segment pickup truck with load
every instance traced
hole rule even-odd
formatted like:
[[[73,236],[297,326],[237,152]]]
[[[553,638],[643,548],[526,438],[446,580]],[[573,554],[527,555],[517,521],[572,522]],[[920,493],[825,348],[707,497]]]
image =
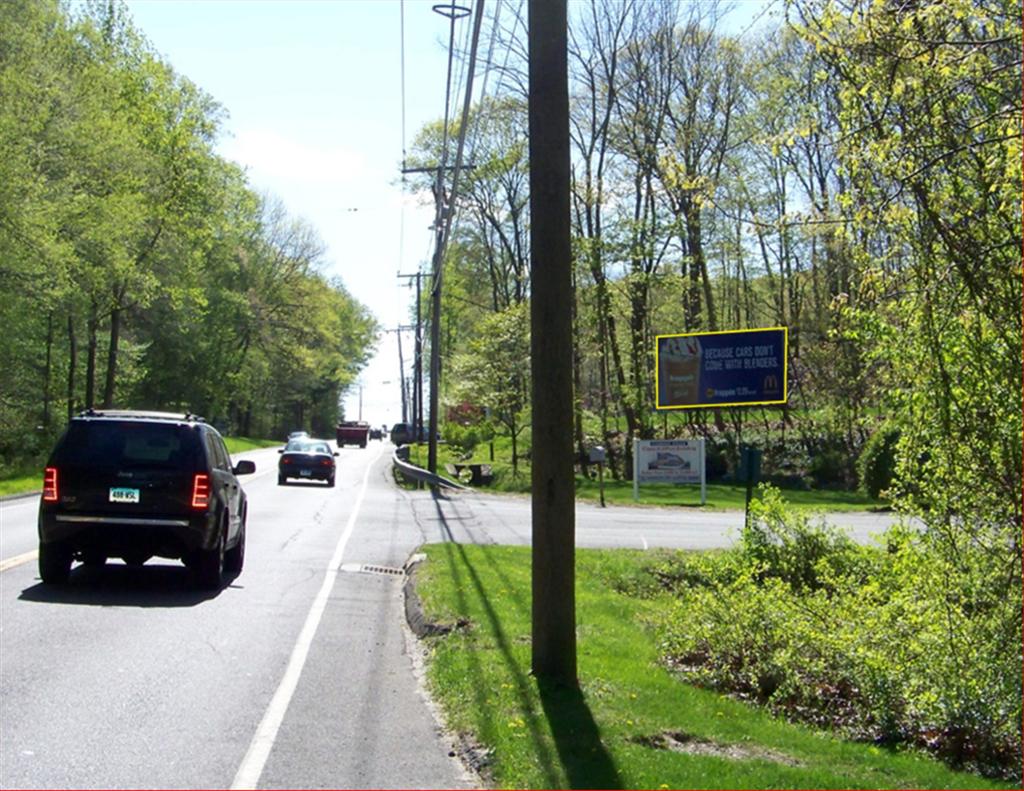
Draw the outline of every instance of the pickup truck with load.
[[[369,423],[361,421],[342,421],[337,424],[336,433],[337,444],[339,448],[347,444],[358,445],[364,449],[367,445],[369,430]]]

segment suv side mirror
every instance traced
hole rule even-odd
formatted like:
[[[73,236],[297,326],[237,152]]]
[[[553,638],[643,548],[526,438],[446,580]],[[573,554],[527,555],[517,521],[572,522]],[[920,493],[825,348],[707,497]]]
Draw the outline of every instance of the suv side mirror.
[[[233,469],[233,474],[240,475],[251,474],[255,472],[256,468],[255,463],[250,460],[243,460],[238,462]]]

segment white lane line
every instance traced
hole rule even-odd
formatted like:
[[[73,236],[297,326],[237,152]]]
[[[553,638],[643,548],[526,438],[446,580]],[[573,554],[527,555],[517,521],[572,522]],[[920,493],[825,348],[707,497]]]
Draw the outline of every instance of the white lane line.
[[[231,785],[231,789],[255,789],[276,739],[277,734],[296,688],[313,640],[341,565],[341,561],[347,542],[352,534],[367,487],[370,472],[380,455],[379,451],[376,457],[367,465],[360,491],[349,518],[331,559],[321,588],[311,607],[290,658],[283,677],[263,717]]]
[[[0,573],[9,569],[36,559],[38,555],[38,550],[33,550],[13,557],[6,560],[0,561]]]
[[[25,506],[30,506],[38,509],[40,492],[35,492],[22,496],[18,496],[11,499],[0,501],[0,509],[6,511]]]
[[[643,546],[643,550],[646,551],[649,549],[648,543],[645,537],[641,536],[641,538]]]

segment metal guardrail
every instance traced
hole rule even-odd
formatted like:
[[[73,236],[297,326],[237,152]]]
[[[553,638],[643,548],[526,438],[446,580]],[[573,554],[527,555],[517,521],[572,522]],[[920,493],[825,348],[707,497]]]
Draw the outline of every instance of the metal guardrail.
[[[407,458],[402,458],[402,451],[408,457],[408,445],[402,445],[397,448],[393,454],[393,466],[399,470],[407,479],[423,482],[431,486],[440,486],[469,492],[470,488],[460,483],[425,470],[408,462]]]

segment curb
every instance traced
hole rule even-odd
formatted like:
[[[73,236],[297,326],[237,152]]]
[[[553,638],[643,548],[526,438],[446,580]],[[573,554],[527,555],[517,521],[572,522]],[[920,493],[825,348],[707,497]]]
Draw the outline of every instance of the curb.
[[[416,590],[416,568],[426,560],[426,555],[418,552],[409,558],[404,567],[406,578],[403,584],[403,593],[406,622],[417,638],[446,634],[451,631],[453,627],[429,622],[424,614],[421,601]]]

